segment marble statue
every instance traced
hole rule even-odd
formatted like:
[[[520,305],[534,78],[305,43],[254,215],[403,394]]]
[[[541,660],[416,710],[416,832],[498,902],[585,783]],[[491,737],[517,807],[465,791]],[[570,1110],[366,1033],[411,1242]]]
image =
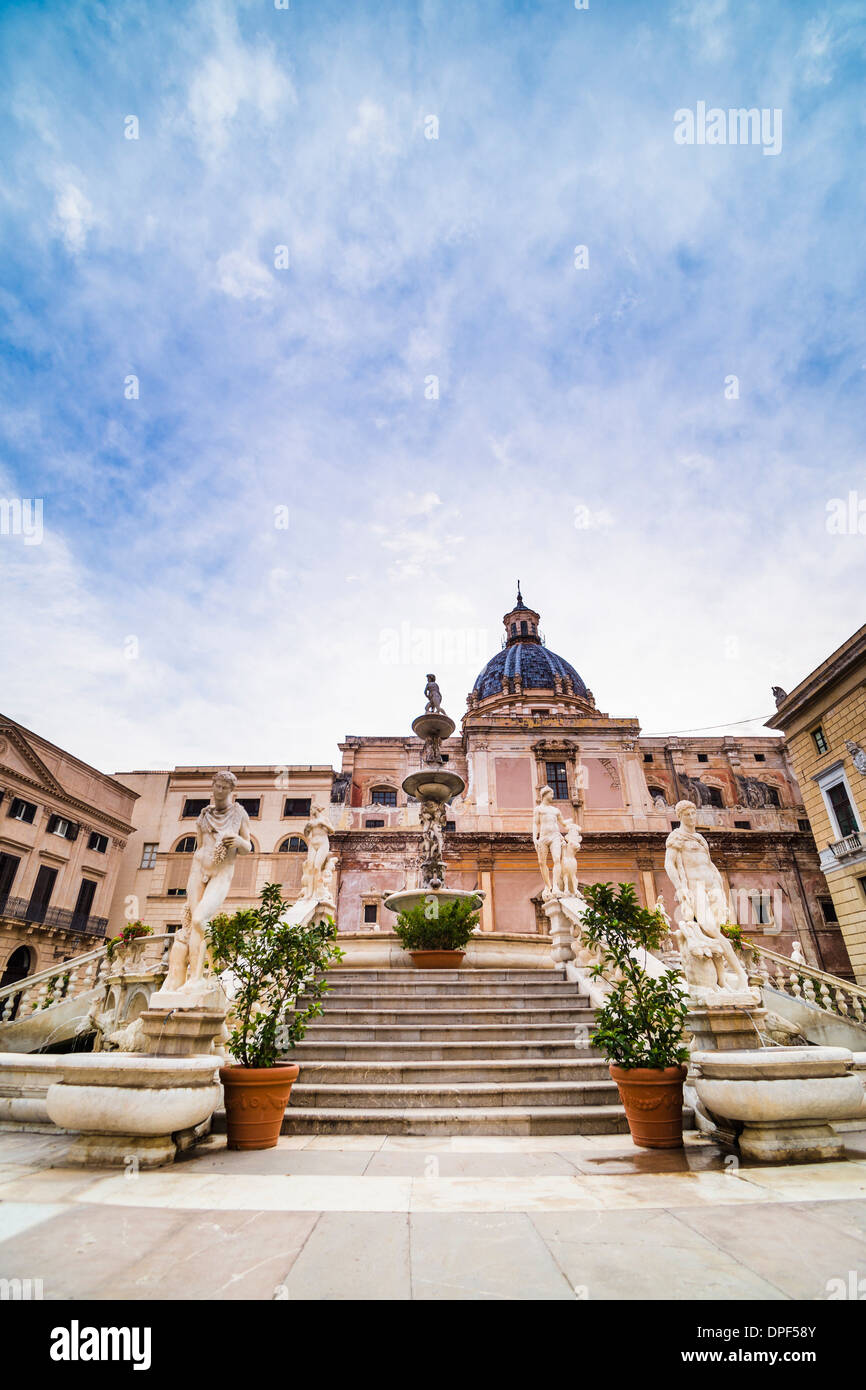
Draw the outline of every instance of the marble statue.
[[[682,823],[668,835],[666,842],[665,869],[675,890],[680,921],[676,933],[680,949],[684,973],[689,984],[710,988],[719,993],[742,992],[748,990],[748,979],[732,944],[720,929],[727,919],[727,900],[722,878],[711,859],[707,842],[697,830],[697,808],[693,802],[684,800],[677,803],[675,813]],[[727,982],[726,971],[733,975],[736,985],[733,991]]]
[[[790,958],[794,964],[801,965],[806,965],[807,963],[801,944],[797,939],[793,943]]]
[[[428,673],[424,694],[427,702],[425,708],[425,713],[434,713],[438,714],[442,712],[441,707],[442,698],[440,689],[436,681],[435,673]]]
[[[569,826],[553,802],[554,792],[548,785],[540,790],[533,816],[533,839],[545,887],[542,896],[549,897],[553,893],[562,891],[562,859],[563,837]]]
[[[252,852],[249,819],[246,810],[232,799],[237,778],[229,771],[221,771],[215,775],[212,786],[212,801],[201,812],[196,823],[196,847],[186,889],[187,899],[182,926],[176,932],[170,953],[168,971],[162,989],[152,996],[152,1006],[165,993],[179,991],[190,996],[201,992],[206,956],[206,930],[210,921],[222,908],[232,880],[237,855]]]
[[[444,862],[444,835],[447,812],[445,804],[432,799],[427,798],[422,800],[420,812],[421,834],[421,869],[422,885],[426,888],[438,889],[442,887],[445,877]]]
[[[561,889],[566,895],[580,897],[577,875],[577,854],[583,841],[580,829],[576,821],[572,820],[565,821],[566,829],[561,848]]]
[[[330,902],[334,879],[334,864],[329,861],[335,858],[330,853],[329,835],[336,832],[320,806],[314,805],[311,810],[310,819],[304,827],[304,836],[307,846],[307,855],[302,874],[301,899],[322,898]]]
[[[845,745],[847,750],[851,756],[854,766],[861,775],[866,775],[866,752],[862,747],[852,740],[846,740]]]

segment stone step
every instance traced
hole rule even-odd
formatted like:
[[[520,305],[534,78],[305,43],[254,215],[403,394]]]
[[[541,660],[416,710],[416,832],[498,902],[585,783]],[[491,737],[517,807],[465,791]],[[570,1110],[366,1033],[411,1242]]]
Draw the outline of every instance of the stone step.
[[[312,1020],[306,1036],[312,1041],[385,1043],[398,1042],[506,1042],[563,1041],[566,1025],[562,1022],[491,1024],[388,1024],[337,1024],[323,1017]],[[593,1010],[584,1010],[586,1017],[579,1019],[574,1026],[591,1028],[595,1022]]]
[[[586,1006],[570,1004],[554,1007],[524,1009],[494,1008],[421,1007],[401,1009],[382,1008],[356,1009],[326,1003],[323,1014],[312,1021],[310,1026],[316,1026],[320,1017],[332,1025],[436,1025],[476,1023],[481,1024],[518,1024],[524,1020],[528,1023],[560,1023],[565,1027],[583,1024],[587,1014],[593,1012]]]
[[[628,1133],[628,1127],[624,1112],[619,1105],[516,1107],[401,1109],[368,1108],[364,1109],[299,1107],[289,1104],[282,1126],[283,1134],[351,1134],[432,1136],[467,1135],[616,1134]],[[224,1133],[225,1121],[222,1112],[214,1116],[214,1130]]]
[[[553,1007],[588,1007],[589,998],[575,989],[574,993],[547,992],[535,994],[516,993],[509,995],[492,995],[474,991],[470,993],[434,995],[417,993],[406,993],[387,995],[377,993],[341,992],[330,992],[321,998],[324,1008],[375,1008],[388,1010],[409,1008],[438,1010],[497,1009],[541,1009]]]
[[[570,1082],[548,1081],[522,1085],[518,1083],[445,1083],[398,1085],[353,1084],[335,1085],[324,1084],[306,1085],[301,1077],[292,1089],[291,1102],[293,1108],[309,1107],[361,1109],[382,1108],[390,1109],[487,1108],[518,1107],[525,1108],[561,1106],[577,1107],[596,1104],[617,1104],[618,1092],[615,1084],[608,1076],[607,1080]]]
[[[575,1047],[574,1037],[563,1037],[555,1041],[517,1042],[490,1041],[390,1042],[373,1042],[359,1041],[343,1042],[311,1039],[307,1039],[297,1044],[284,1060],[293,1061],[304,1067],[310,1062],[343,1061],[355,1062],[366,1061],[454,1061],[463,1060],[472,1061],[523,1059],[533,1061],[548,1059],[596,1058],[602,1056],[596,1049]]]
[[[526,983],[499,983],[489,984],[484,981],[458,981],[448,984],[411,983],[407,981],[399,983],[367,983],[362,980],[346,982],[329,978],[326,998],[369,997],[380,999],[417,998],[532,998],[562,998],[580,994],[581,986],[576,982],[535,981]]]
[[[396,967],[376,970],[334,968],[326,977],[331,982],[343,981],[397,983],[407,981],[413,984],[459,983],[463,981],[515,984],[524,983],[533,983],[543,980],[551,982],[565,981],[565,970],[543,969],[490,969],[464,968],[448,970],[420,970],[416,968]]]
[[[532,1083],[602,1081],[611,1084],[607,1063],[601,1058],[581,1058],[573,1056],[569,1059],[467,1059],[406,1061],[402,1060],[300,1061],[301,1071],[296,1087],[351,1085],[412,1087],[416,1085],[442,1086],[467,1083],[500,1086],[512,1083],[527,1084]]]

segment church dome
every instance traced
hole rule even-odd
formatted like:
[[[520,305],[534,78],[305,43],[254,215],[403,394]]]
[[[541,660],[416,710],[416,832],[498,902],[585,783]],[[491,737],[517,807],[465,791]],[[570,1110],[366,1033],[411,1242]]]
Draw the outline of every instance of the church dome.
[[[561,692],[585,698],[588,692],[583,680],[571,664],[544,645],[538,631],[539,614],[525,605],[519,587],[515,607],[503,617],[506,635],[506,645],[488,661],[474,682],[473,695],[480,701],[503,692],[503,680],[520,677],[523,690],[543,690],[554,693],[559,685]]]

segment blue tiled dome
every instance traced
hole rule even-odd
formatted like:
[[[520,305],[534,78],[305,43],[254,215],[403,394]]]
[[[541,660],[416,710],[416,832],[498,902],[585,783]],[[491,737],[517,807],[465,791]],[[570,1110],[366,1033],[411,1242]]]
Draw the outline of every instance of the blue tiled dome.
[[[572,665],[536,640],[522,641],[512,639],[506,647],[493,656],[477,677],[473,688],[474,692],[481,700],[502,692],[502,678],[520,675],[524,689],[555,691],[554,676],[569,677],[573,683],[574,694],[581,697],[586,695],[587,689],[580,676]]]

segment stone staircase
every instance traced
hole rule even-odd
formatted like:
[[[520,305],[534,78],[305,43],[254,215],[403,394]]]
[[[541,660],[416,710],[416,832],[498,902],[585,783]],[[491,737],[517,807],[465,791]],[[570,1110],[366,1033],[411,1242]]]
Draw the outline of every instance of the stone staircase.
[[[323,1015],[310,1024],[305,1040],[287,1057],[301,1066],[282,1129],[287,1134],[535,1135],[628,1132],[625,1117],[605,1061],[587,1042],[595,1018],[586,998],[559,970],[469,969],[434,971],[394,968],[383,970],[339,970],[332,973]]]

